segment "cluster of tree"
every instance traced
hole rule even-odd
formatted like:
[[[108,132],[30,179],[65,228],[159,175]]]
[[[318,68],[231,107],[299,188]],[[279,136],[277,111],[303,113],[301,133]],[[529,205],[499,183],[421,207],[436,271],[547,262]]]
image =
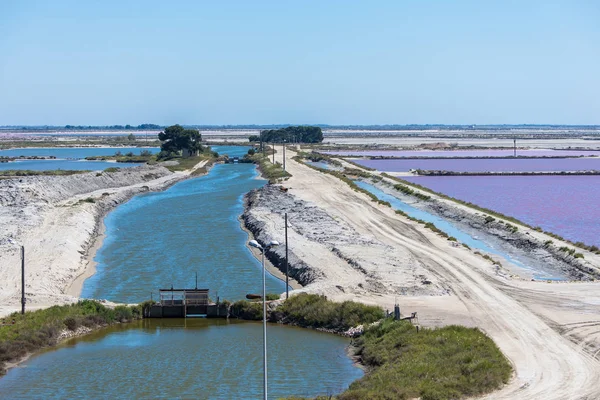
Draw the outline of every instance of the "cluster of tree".
[[[254,135],[249,137],[249,142],[260,142],[281,143],[285,141],[289,143],[319,143],[323,141],[323,134],[321,128],[316,126],[291,126],[285,128],[270,130],[264,130],[260,132],[260,135]]]
[[[84,126],[80,125],[76,126],[70,125],[65,125],[63,129],[70,130],[81,130],[98,129],[121,130],[136,130],[145,129],[143,130],[152,129],[160,129],[161,127],[155,124],[142,124],[134,126],[127,124],[128,125],[97,126]]]
[[[202,139],[200,132],[195,129],[186,129],[177,124],[166,128],[164,131],[159,133],[158,137],[161,142],[161,151],[158,156],[160,159],[172,157],[178,155],[186,155],[185,152],[189,155],[194,155],[204,151],[204,148],[201,143]]]

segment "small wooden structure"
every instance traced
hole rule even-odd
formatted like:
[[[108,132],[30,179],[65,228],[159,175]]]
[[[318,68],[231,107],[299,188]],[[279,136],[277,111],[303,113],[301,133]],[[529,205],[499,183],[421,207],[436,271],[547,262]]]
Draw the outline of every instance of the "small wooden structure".
[[[171,288],[169,289],[159,289],[159,302],[151,306],[147,317],[152,318],[172,318],[203,317],[219,317],[226,318],[228,310],[226,305],[217,303],[211,303],[209,296],[209,289],[177,289]]]
[[[170,289],[159,289],[159,293],[160,299],[159,304],[163,309],[162,316],[168,316],[175,315],[185,318],[189,315],[206,315],[209,302],[209,289],[176,289],[172,288]]]

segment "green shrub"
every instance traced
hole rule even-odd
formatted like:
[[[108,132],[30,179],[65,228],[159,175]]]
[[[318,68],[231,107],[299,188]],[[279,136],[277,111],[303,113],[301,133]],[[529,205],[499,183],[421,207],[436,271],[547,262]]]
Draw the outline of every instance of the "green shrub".
[[[108,173],[112,173],[120,171],[120,168],[118,167],[109,167],[104,170],[104,172]]]
[[[491,222],[495,221],[495,218],[491,216],[486,216],[484,221],[485,221],[486,224]]]
[[[377,321],[385,317],[385,313],[380,307],[367,305],[360,303],[351,301],[347,301],[340,303],[329,301],[326,296],[313,294],[301,293],[291,297],[287,300],[277,309],[278,319],[283,319],[288,323],[306,327],[331,329],[338,331],[345,331],[352,327]]]
[[[354,342],[363,363],[372,371],[350,385],[349,389],[339,396],[340,400],[370,399],[377,400],[400,399],[456,399],[481,395],[498,389],[511,378],[511,366],[492,340],[478,329],[455,326],[450,326],[438,329],[421,329],[417,332],[416,328],[406,321],[386,320],[380,324],[372,327]]]
[[[268,301],[279,300],[280,298],[280,294],[268,293],[266,295],[266,300]]]
[[[93,327],[102,326],[118,322],[117,317],[130,320],[141,316],[141,307],[129,307],[123,306],[117,307],[118,311],[113,310],[95,301],[89,300],[83,300],[73,304],[62,306],[54,306],[44,309],[27,312],[23,315],[15,312],[5,319],[15,322],[5,325],[0,325],[0,375],[4,374],[3,363],[17,360],[26,354],[34,352],[46,347],[55,345],[59,334],[66,328],[74,332],[79,326]]]
[[[574,258],[579,258],[583,259],[584,257],[585,256],[581,253],[576,253],[572,256],[574,256]]]
[[[74,331],[79,327],[80,321],[79,322],[76,318],[70,317],[69,317],[64,320],[64,323],[69,330]]]
[[[248,320],[262,320],[263,316],[262,302],[252,302],[245,300],[241,300],[232,304],[230,310],[232,316],[243,319]]]
[[[130,307],[124,306],[117,306],[114,310],[114,319],[119,322],[128,322],[132,320],[133,320],[133,311]]]

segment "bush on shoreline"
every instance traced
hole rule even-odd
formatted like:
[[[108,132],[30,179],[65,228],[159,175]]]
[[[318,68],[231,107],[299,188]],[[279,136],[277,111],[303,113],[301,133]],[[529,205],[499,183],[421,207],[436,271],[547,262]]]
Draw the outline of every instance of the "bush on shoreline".
[[[469,328],[458,326],[449,326],[437,329],[416,329],[410,322],[386,320],[380,324],[370,328],[354,342],[362,363],[371,370],[362,378],[351,384],[348,390],[337,397],[341,400],[376,399],[401,399],[420,398],[424,400],[458,399],[467,396],[477,396],[498,389],[510,379],[512,369],[508,361],[490,338],[476,328]]]
[[[340,303],[328,300],[326,296],[314,294],[301,293],[291,297],[282,304],[273,314],[276,320],[284,322],[288,324],[312,328],[322,328],[336,331],[341,333],[352,327],[364,324],[369,324],[382,319],[386,316],[382,308],[351,301],[347,301]]]
[[[269,181],[269,183],[275,183],[279,180],[288,178],[292,175],[287,172],[283,170],[282,166],[278,163],[273,164],[270,160],[268,155],[263,156],[262,152],[256,152],[254,155],[246,154],[245,159],[258,165],[258,167],[263,177]]]
[[[60,334],[66,329],[73,331],[82,326],[90,328],[109,325],[122,322],[127,322],[142,318],[142,306],[118,306],[112,309],[92,300],[82,300],[71,305],[57,306],[25,313],[26,314],[14,313],[3,319],[4,325],[0,325],[0,376],[6,373],[4,363],[17,361],[28,354],[50,346],[56,345]]]

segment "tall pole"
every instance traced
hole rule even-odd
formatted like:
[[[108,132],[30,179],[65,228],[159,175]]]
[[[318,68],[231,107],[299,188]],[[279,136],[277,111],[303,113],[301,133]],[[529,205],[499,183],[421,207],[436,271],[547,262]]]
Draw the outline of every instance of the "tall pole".
[[[283,168],[284,172],[286,170],[286,166],[285,151],[285,146],[286,142],[284,139],[283,146]],[[287,229],[287,224],[286,227]],[[287,250],[287,245],[286,248]]]
[[[274,166],[275,162],[275,142],[273,142],[272,151],[272,161],[273,159],[272,163]]]
[[[514,138],[514,157],[516,157],[516,138]]]
[[[265,248],[262,248],[262,256],[263,282],[263,294],[262,298],[263,302],[263,379],[264,377],[263,386],[264,400],[267,400],[267,341],[266,318],[266,280],[265,265],[264,256]]]
[[[289,274],[288,253],[288,228],[287,217],[287,213],[285,213],[285,249],[286,253],[285,258],[286,282],[286,301],[289,297]]]
[[[25,301],[26,303],[25,294],[25,251],[24,246],[21,246],[21,278],[21,294],[22,292],[21,301],[22,306],[21,310],[21,314],[25,314]]]

